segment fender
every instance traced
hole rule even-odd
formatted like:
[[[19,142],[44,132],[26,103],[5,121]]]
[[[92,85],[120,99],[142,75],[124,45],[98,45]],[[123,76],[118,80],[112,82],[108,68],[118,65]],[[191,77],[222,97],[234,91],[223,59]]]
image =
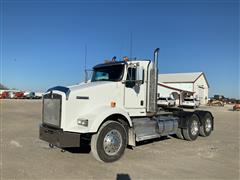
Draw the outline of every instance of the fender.
[[[123,116],[127,119],[130,126],[131,127],[132,127],[132,123],[131,119],[128,114],[124,109],[116,107],[114,108],[107,106],[103,106],[96,109],[94,109],[94,116],[91,117],[91,121],[95,122],[90,124],[92,125],[89,128],[89,132],[97,132],[103,121],[108,117],[115,114],[119,114]]]
[[[201,126],[202,124],[204,119],[203,119],[206,113],[209,113],[212,117],[213,121],[214,120],[213,117],[214,116],[210,113],[212,112],[206,111],[197,110],[193,112],[182,111],[176,112],[175,115],[179,117],[179,128],[181,128],[186,129],[190,118],[193,114],[196,114],[198,116],[200,123]],[[212,122],[214,125],[214,121]]]
[[[197,110],[193,112],[197,115],[198,115],[200,121],[200,125],[204,124],[203,123],[204,117],[208,112],[211,116],[212,118],[212,131],[214,128],[214,118],[211,112],[207,111]]]
[[[190,118],[194,113],[192,112],[182,111],[178,111],[180,112],[175,112],[175,114],[178,118],[179,116],[178,127],[181,128],[186,129]]]

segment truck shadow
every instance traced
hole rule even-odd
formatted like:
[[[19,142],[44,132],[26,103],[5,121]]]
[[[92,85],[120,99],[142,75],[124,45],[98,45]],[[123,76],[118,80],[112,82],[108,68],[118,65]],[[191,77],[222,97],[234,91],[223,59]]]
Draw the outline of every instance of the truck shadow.
[[[130,176],[128,175],[130,174],[117,174],[116,180],[131,180]]]
[[[157,142],[164,141],[172,138],[168,137],[169,136],[161,136],[163,137],[148,140],[137,142],[136,145],[139,146],[150,144],[154,142]]]
[[[70,153],[79,154],[88,154],[92,151],[91,150],[90,144],[81,144],[80,147],[74,147],[68,148],[64,148],[64,150],[70,152]]]
[[[240,109],[236,110],[233,110],[233,108],[227,110],[229,111],[233,111],[231,112],[240,111]]]
[[[90,145],[89,147],[78,147],[64,148],[64,150],[74,154],[89,154],[91,151]]]

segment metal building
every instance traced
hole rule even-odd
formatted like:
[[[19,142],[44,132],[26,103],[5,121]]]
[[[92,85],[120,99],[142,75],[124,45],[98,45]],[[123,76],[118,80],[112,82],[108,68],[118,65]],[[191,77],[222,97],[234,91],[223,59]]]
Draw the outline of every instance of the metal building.
[[[208,96],[209,84],[204,73],[202,72],[194,72],[190,73],[184,73],[164,74],[159,74],[158,78],[159,84],[159,90],[160,96],[168,97],[172,95],[175,99],[179,100],[179,105],[181,105],[182,100],[187,96],[192,96],[198,99],[199,99],[201,104],[207,104],[208,100]]]

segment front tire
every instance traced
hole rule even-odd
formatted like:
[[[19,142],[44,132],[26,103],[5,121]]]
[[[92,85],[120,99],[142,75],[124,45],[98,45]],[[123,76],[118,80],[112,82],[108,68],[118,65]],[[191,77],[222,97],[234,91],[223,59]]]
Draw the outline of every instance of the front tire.
[[[98,133],[93,135],[91,141],[91,151],[93,155],[98,161],[105,162],[113,162],[121,158],[121,157],[124,153],[127,143],[127,133],[124,127],[121,123],[114,121],[106,121],[101,127],[98,132]]]
[[[183,129],[183,135],[185,139],[185,140],[192,141],[196,140],[199,134],[200,129],[199,120],[198,116],[195,114],[193,114],[190,118],[186,129]]]
[[[206,113],[203,119],[202,125],[200,127],[200,134],[201,136],[206,137],[210,135],[212,131],[213,124],[213,120],[212,116],[208,113]]]

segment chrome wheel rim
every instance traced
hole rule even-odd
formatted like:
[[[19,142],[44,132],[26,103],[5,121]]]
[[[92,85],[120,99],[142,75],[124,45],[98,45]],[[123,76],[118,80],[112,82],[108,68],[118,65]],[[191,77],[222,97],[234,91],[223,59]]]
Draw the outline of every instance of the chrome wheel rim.
[[[198,123],[197,121],[193,121],[191,125],[191,134],[195,136],[195,134],[196,136],[199,130]]]
[[[109,131],[105,136],[104,139],[103,143],[104,151],[107,155],[112,155],[110,156],[117,154],[120,149],[122,145],[122,137],[120,133],[120,132],[114,129],[114,130]]]
[[[205,124],[205,128],[206,132],[207,132],[211,131],[212,127],[211,119],[206,119]]]

